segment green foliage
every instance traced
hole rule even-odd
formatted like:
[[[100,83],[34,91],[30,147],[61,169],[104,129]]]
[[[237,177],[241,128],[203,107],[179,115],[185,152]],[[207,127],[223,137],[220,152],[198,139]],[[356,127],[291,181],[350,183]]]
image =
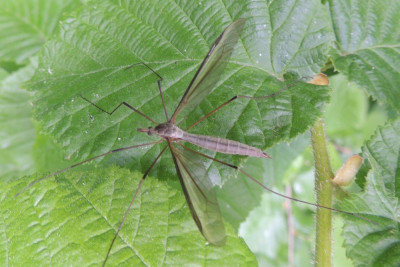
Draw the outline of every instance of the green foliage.
[[[400,213],[399,204],[399,198],[400,194],[399,189],[396,185],[398,178],[399,155],[400,149],[398,140],[400,139],[400,121],[397,120],[392,123],[380,128],[378,132],[367,142],[363,148],[363,157],[368,159],[371,166],[371,170],[368,174],[367,181],[363,192],[352,194],[348,201],[341,203],[340,207],[344,209],[358,210],[362,214],[373,220],[376,224],[360,221],[352,217],[347,217],[344,231],[345,241],[349,255],[357,265],[378,266],[376,265],[393,266],[398,265],[398,260],[400,253],[399,241],[400,237],[398,218]]]
[[[16,198],[12,197],[27,184],[49,173],[114,149],[157,140],[135,130],[152,125],[149,121],[124,107],[109,116],[81,99],[79,93],[110,112],[124,100],[159,123],[166,120],[157,85],[157,76],[142,65],[128,66],[144,61],[161,76],[167,111],[171,115],[211,45],[227,25],[239,18],[246,18],[246,25],[229,64],[211,94],[196,109],[184,111],[179,118],[180,126],[187,127],[235,95],[264,96],[290,85],[300,77],[310,77],[319,72],[328,58],[340,75],[331,78],[333,94],[328,87],[312,85],[300,82],[274,97],[261,100],[238,99],[193,128],[191,132],[233,139],[268,151],[273,159],[246,159],[242,157],[217,154],[200,148],[195,149],[241,167],[264,184],[281,192],[291,187],[295,198],[313,202],[312,152],[306,149],[310,139],[305,132],[324,114],[327,133],[345,158],[347,150],[359,152],[361,145],[366,163],[357,182],[350,190],[352,196],[340,204],[341,209],[357,213],[378,223],[377,225],[349,216],[344,217],[344,244],[347,256],[357,265],[395,265],[399,252],[397,175],[399,144],[397,112],[399,108],[399,9],[398,1],[329,1],[325,4],[315,1],[157,1],[65,1],[20,0],[0,2],[0,64],[5,69],[0,71],[0,201],[1,265],[25,266],[34,265],[100,265],[141,178],[165,144],[116,153],[37,184]],[[210,177],[215,185],[227,232],[227,246],[217,248],[206,244],[193,221],[181,190],[170,154],[167,150],[144,183],[111,252],[108,264],[113,265],[257,265],[270,266],[286,266],[288,254],[287,237],[292,235],[286,226],[288,213],[294,213],[295,265],[308,265],[313,257],[313,215],[310,207],[294,204],[292,209],[282,207],[284,200],[270,194],[229,167],[204,161]],[[387,117],[396,118],[382,127]],[[243,236],[253,255],[236,232]],[[40,49],[38,67],[36,56]]]
[[[393,106],[398,112],[400,109],[400,92],[397,85],[400,83],[400,77],[398,74],[399,59],[400,60],[399,34],[400,20],[397,15],[400,11],[400,2],[395,0],[377,1],[378,2],[370,1],[343,0],[341,1],[332,1],[330,7],[333,29],[336,39],[336,46],[332,51],[332,61],[336,69],[346,75],[348,81],[353,81],[365,90],[370,95],[382,103],[386,103]]]
[[[12,242],[8,243],[7,250],[2,250],[3,264],[7,254],[12,256],[13,265],[23,266],[30,265],[101,265],[109,246],[125,210],[130,203],[125,200],[131,198],[132,188],[136,188],[141,177],[141,173],[135,173],[116,167],[86,172],[70,172],[65,175],[57,176],[57,181],[48,181],[17,198],[17,202],[13,196],[21,187],[21,181],[9,183],[3,191],[2,203],[9,209],[2,209],[1,217],[7,222],[7,234],[12,236]],[[224,264],[233,265],[238,262],[251,265],[255,265],[255,259],[242,240],[229,227],[226,247],[207,246],[192,219],[184,197],[180,192],[153,178],[149,178],[143,186],[110,255],[109,264],[115,266],[122,264],[130,266],[144,265],[157,266],[164,264],[171,265],[184,265],[196,262],[203,262],[207,265],[218,266]],[[23,178],[23,184],[34,180],[37,176]],[[24,255],[36,255],[33,259]]]
[[[59,22],[62,17],[62,13],[75,8],[78,6],[79,1],[75,0],[57,1],[35,0],[28,1],[24,0],[18,0],[14,1],[1,1],[0,4],[0,61],[14,61],[17,63],[22,63],[27,60],[30,56],[34,55],[39,51],[46,40],[53,35]]]

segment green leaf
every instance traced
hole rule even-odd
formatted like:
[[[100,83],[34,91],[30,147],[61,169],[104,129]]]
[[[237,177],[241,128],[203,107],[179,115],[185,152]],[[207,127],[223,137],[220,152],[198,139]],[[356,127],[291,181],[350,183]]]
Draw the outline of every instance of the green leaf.
[[[28,177],[22,180],[5,184],[7,194],[1,195],[1,201],[2,235],[7,237],[1,245],[0,261],[3,265],[24,266],[29,265],[76,266],[101,265],[107,253],[108,248],[142,175],[115,166],[110,168],[87,172],[72,172],[58,176],[56,181],[49,180],[36,187],[31,188],[27,193],[14,198],[14,194],[29,182],[39,176]],[[231,265],[256,265],[255,258],[242,240],[233,233],[231,227],[227,228],[227,243],[225,247],[218,247],[207,245],[190,215],[183,193],[174,189],[152,177],[148,177],[143,185],[116,241],[107,262],[109,266],[125,265],[130,266],[146,265],[150,266],[171,265],[184,265],[201,263],[212,266]]]
[[[226,26],[236,18],[247,18],[245,29],[232,58],[215,89],[188,117],[180,126],[186,127],[235,95],[265,96],[290,84],[300,76],[311,76],[319,71],[325,61],[330,37],[326,14],[318,1],[307,1],[292,3],[285,1],[274,1],[269,4],[256,1],[209,1],[200,4],[194,1],[186,3],[168,1],[105,1],[88,4],[62,22],[59,34],[46,43],[40,60],[39,67],[30,86],[35,95],[34,103],[36,118],[43,131],[52,135],[58,146],[64,148],[66,159],[71,159],[71,164],[113,149],[156,140],[136,132],[136,128],[149,126],[150,122],[129,110],[122,108],[109,117],[77,96],[81,94],[110,112],[122,101],[126,101],[155,120],[163,123],[165,119],[157,84],[157,77],[145,67],[138,65],[126,70],[129,65],[140,62],[146,62],[163,77],[162,85],[168,112],[172,113],[211,45]],[[329,88],[299,83],[285,92],[267,100],[237,100],[194,128],[194,132],[229,138],[264,149],[282,140],[290,140],[307,130],[320,115],[329,97]],[[54,258],[75,263],[83,251],[89,250],[87,264],[99,264],[130,199],[119,190],[107,200],[111,203],[118,202],[122,206],[113,209],[116,214],[107,234],[91,234],[81,237],[82,232],[75,232],[66,226],[58,228],[70,235],[55,244],[57,250],[41,256],[52,247],[45,244],[58,238],[52,232],[65,218],[62,213],[67,209],[67,216],[82,214],[73,201],[69,206],[63,202],[73,200],[77,189],[72,194],[53,192],[53,187],[40,183],[31,190],[44,190],[36,197],[52,208],[61,205],[54,216],[41,224],[51,224],[35,245],[37,250],[27,252],[28,256],[39,254],[38,263]],[[134,170],[146,171],[162,148],[156,146],[148,149],[140,149],[118,153],[105,159],[104,164],[116,163]],[[150,174],[160,179],[177,178],[169,153],[165,153]],[[223,184],[237,174],[226,167],[212,163],[208,169],[213,182]],[[144,249],[152,248],[151,238],[161,238],[157,228],[163,228],[163,219],[152,218],[149,228],[142,238],[150,239]],[[179,241],[179,248],[174,248],[183,258],[197,256],[198,252],[188,245],[188,249],[181,252],[189,242]],[[149,190],[149,199],[158,199],[160,204],[169,203],[167,196]],[[88,223],[83,214],[73,223],[91,228],[103,229]],[[224,161],[239,164],[243,163],[243,158],[218,155]],[[123,251],[113,258],[117,264],[127,258]],[[36,217],[24,219],[26,225],[39,225]],[[232,257],[219,252],[211,256],[218,260]],[[131,224],[126,223],[123,229],[128,236],[132,235]],[[84,209],[85,214],[99,213],[90,205]],[[101,179],[104,173],[93,172],[93,179]],[[245,207],[244,216],[257,202]],[[236,262],[253,262],[243,256]],[[173,234],[188,233],[178,227]],[[111,173],[109,180],[122,179]],[[124,186],[132,194],[135,186]],[[148,262],[160,263],[157,256]],[[228,242],[234,234],[228,229]],[[242,195],[242,203],[246,203],[248,196]],[[120,252],[121,244],[116,244],[114,249]],[[93,198],[103,197],[106,193],[100,193]],[[197,237],[205,242],[194,227]],[[90,240],[81,247],[82,239]],[[102,253],[92,252],[97,248],[102,249]],[[236,187],[242,187],[244,183],[237,183]],[[47,155],[55,156],[50,149]],[[192,239],[192,234],[182,238]],[[288,71],[295,74],[284,76]],[[44,145],[43,154],[48,149]],[[33,181],[33,177],[23,182]],[[231,199],[239,198],[233,194]],[[261,173],[256,177],[262,179]]]
[[[381,102],[390,104],[399,111],[400,109],[400,90],[398,90],[400,66],[400,37],[399,32],[400,20],[398,16],[400,9],[400,2],[396,0],[372,1],[341,0],[337,1],[330,1],[330,10],[334,34],[336,39],[336,46],[332,51],[332,60],[336,69],[346,75],[349,81],[353,81],[375,98]]]
[[[100,3],[92,3],[63,22],[59,36],[46,44],[39,68],[30,87],[35,91],[35,108],[36,116],[44,130],[52,135],[58,144],[65,149],[67,158],[77,162],[113,149],[157,140],[135,130],[152,124],[148,120],[123,107],[110,116],[84,101],[77,94],[81,94],[107,111],[113,111],[123,100],[160,123],[165,119],[157,84],[157,76],[141,64],[127,69],[131,64],[145,62],[163,77],[162,87],[168,112],[172,113],[210,47],[221,32],[233,19],[227,14],[237,14],[232,18],[248,18],[242,35],[232,59],[216,88],[180,125],[185,128],[235,95],[265,96],[293,83],[293,76],[285,76],[289,80],[283,83],[275,78],[287,71],[309,76],[319,71],[324,62],[329,38],[328,26],[323,17],[323,10],[318,1],[288,4],[276,2],[269,6],[250,6],[254,2],[231,1],[226,6],[217,1],[198,4],[177,4],[173,1],[153,2],[124,2],[104,1]],[[288,91],[266,100],[238,99],[194,128],[192,132],[228,138],[264,149],[282,140],[288,140],[306,131],[321,114],[322,109],[329,98],[329,88],[299,83]],[[105,159],[105,164],[114,163],[145,172],[163,147],[157,146],[146,150],[140,149],[123,152]],[[154,168],[152,175],[176,178],[175,170],[170,157],[166,154]],[[227,168],[213,163],[209,169],[213,171],[216,180],[222,184],[236,174]],[[240,164],[244,158],[218,155],[221,160]],[[148,9],[148,5],[158,5],[159,11]],[[296,31],[296,35],[290,34],[289,30]],[[272,19],[265,19],[271,12]],[[288,43],[283,51],[282,43]],[[239,15],[236,10],[243,10]]]
[[[368,160],[371,166],[371,170],[368,174],[364,191],[356,194],[352,194],[350,199],[341,203],[340,209],[356,211],[360,214],[376,222],[376,224],[358,219],[352,216],[345,216],[346,220],[344,234],[348,254],[358,266],[395,266],[398,262],[398,258],[400,254],[400,236],[398,219],[400,215],[399,202],[399,189],[398,185],[399,175],[399,165],[400,141],[398,143],[400,130],[400,120],[397,120],[379,129],[373,138],[367,142],[363,149],[363,157]]]
[[[42,0],[17,0],[13,1],[0,1],[0,61],[15,61],[19,63],[25,62],[29,57],[35,54],[39,51],[46,40],[53,34],[54,30],[58,24],[59,20],[62,16],[62,12],[73,9],[80,2],[77,0],[54,0],[50,1]]]
[[[31,64],[26,67],[20,69],[2,80],[0,84],[0,173],[0,178],[20,177],[24,175],[34,173],[34,162],[31,153],[35,137],[35,130],[32,123],[32,109],[30,101],[31,93],[22,89],[23,83],[32,77],[35,67]]]
[[[398,182],[398,161],[400,150],[399,134],[400,126],[400,119],[387,124],[386,126],[379,129],[378,130],[375,135],[363,148],[363,157],[367,158],[375,174],[379,174],[386,189],[395,194],[396,197],[400,197],[399,189],[397,184]]]

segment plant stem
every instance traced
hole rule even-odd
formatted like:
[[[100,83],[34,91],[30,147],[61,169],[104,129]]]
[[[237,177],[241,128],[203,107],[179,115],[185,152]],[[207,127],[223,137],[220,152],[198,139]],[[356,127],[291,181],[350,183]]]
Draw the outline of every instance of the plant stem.
[[[317,198],[317,204],[328,207],[332,207],[332,192],[333,190],[331,180],[334,175],[330,163],[325,140],[324,129],[324,124],[322,119],[319,119],[315,124],[311,130],[312,145],[313,149],[315,164],[315,187]],[[318,208],[316,218],[317,219],[316,226],[316,236],[315,259],[315,266],[322,266],[327,267],[331,266],[332,244],[332,223],[331,212],[330,210]]]

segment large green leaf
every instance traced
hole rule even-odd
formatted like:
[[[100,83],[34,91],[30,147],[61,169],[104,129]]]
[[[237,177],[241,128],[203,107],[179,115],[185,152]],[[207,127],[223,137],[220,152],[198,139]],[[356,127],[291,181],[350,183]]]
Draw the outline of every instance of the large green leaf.
[[[371,168],[366,181],[365,191],[360,193],[351,195],[351,199],[341,204],[341,209],[355,210],[377,223],[375,224],[360,220],[350,216],[346,216],[345,232],[345,244],[349,255],[358,266],[394,266],[398,264],[398,260],[400,253],[400,245],[399,219],[400,214],[399,203],[399,172],[400,134],[400,120],[397,120],[379,129],[373,138],[367,142],[363,149],[363,156],[369,161]]]
[[[216,88],[188,117],[182,126],[187,126],[236,94],[262,96],[276,91],[289,84],[299,76],[310,76],[319,71],[325,60],[330,36],[324,12],[318,1],[302,1],[298,2],[276,1],[265,3],[254,1],[218,1],[198,2],[154,1],[106,1],[88,4],[62,22],[59,34],[46,44],[35,77],[30,86],[35,95],[34,106],[37,119],[44,132],[50,134],[73,163],[116,148],[152,141],[148,136],[136,132],[136,128],[149,126],[149,122],[127,109],[122,108],[110,117],[81,99],[77,94],[82,94],[105,109],[110,111],[122,101],[126,101],[160,123],[165,120],[156,82],[157,77],[143,66],[134,66],[126,71],[125,67],[138,62],[146,62],[164,78],[162,83],[168,110],[171,114],[212,43],[227,25],[235,19],[243,17],[247,19],[246,26],[232,59]],[[329,88],[299,83],[288,91],[268,100],[239,100],[226,107],[206,121],[194,128],[194,132],[233,139],[264,149],[272,146],[279,141],[293,138],[307,130],[319,116],[329,97]],[[106,158],[105,163],[116,163],[134,170],[146,171],[161,148],[157,146],[148,150],[141,149],[124,152]],[[100,242],[104,251],[136,186],[131,186],[127,195],[117,192],[110,198],[126,205],[120,207],[111,231]],[[235,207],[237,202],[247,203],[249,198],[257,199],[241,209],[239,218],[225,217],[237,225],[258,201],[260,193],[251,195],[232,196],[226,206]],[[150,174],[160,179],[177,177],[169,154],[165,153],[163,158]],[[222,184],[237,175],[226,167],[215,164],[207,165],[213,182]],[[43,193],[50,206],[55,206],[57,199],[52,200],[54,184],[49,182],[36,185]],[[80,239],[74,234],[65,248],[74,256],[74,244]],[[220,159],[238,164],[242,163],[243,158],[219,155]],[[57,225],[43,229],[46,233],[61,228],[56,216],[48,219]],[[80,216],[67,233],[82,229],[77,227],[86,223]],[[153,236],[152,229],[158,229],[160,220],[155,219],[146,236],[150,240]],[[285,76],[289,81],[279,81],[286,72],[295,72],[295,76]],[[94,263],[100,263],[104,253],[99,253]],[[158,199],[157,192],[149,191],[149,196]],[[79,250],[91,249],[91,241]],[[246,182],[237,182],[236,187],[246,187]],[[49,171],[56,169],[52,161],[48,167]],[[29,256],[35,255],[36,251],[28,251]],[[8,210],[11,200],[3,206]],[[49,249],[46,244],[39,251]],[[36,224],[36,218],[32,218],[31,224]],[[110,173],[111,181],[117,179]],[[23,200],[18,198],[15,205]],[[179,223],[187,225],[183,219]],[[199,247],[204,250],[204,242]],[[91,208],[85,211],[91,214]]]
[[[1,194],[1,228],[0,232],[4,239],[0,246],[0,262],[2,266],[45,266],[99,266],[103,262],[109,246],[125,210],[130,203],[125,200],[130,199],[142,175],[115,167],[105,169],[87,172],[71,172],[57,177],[57,181],[48,181],[15,199],[14,194],[28,182],[34,180],[37,176],[27,177],[22,180],[3,184],[6,194]],[[197,264],[208,266],[228,266],[239,265],[252,266],[256,265],[255,258],[243,241],[234,234],[231,227],[227,227],[227,244],[223,247],[208,246],[198,230],[191,216],[182,192],[172,188],[156,179],[149,177],[144,184],[118,238],[117,238],[107,263],[110,266],[145,266],[178,265]]]
[[[372,1],[342,0],[336,1],[330,1],[330,12],[332,19],[333,30],[336,38],[336,46],[332,51],[332,58],[335,68],[347,76],[350,81],[354,81],[362,88],[375,98],[384,103],[388,103],[400,111],[400,92],[398,85],[400,82],[400,34],[399,29],[400,23],[400,19],[398,15],[400,11],[400,2],[396,0]]]
[[[62,16],[62,12],[73,9],[80,2],[77,0],[55,0],[51,1],[43,0],[16,0],[14,1],[0,1],[0,61],[14,61],[20,63],[24,63],[31,56],[37,53],[42,47],[44,43],[53,33],[59,22],[59,20]]]
[[[124,107],[110,116],[92,106],[77,96],[81,94],[110,112],[123,100],[159,122],[165,121],[156,81],[158,77],[141,65],[126,69],[132,63],[145,62],[163,77],[162,87],[164,91],[167,109],[171,114],[212,43],[233,18],[247,17],[246,25],[233,57],[216,88],[188,117],[182,126],[189,125],[236,94],[262,96],[277,91],[294,80],[283,83],[275,78],[287,71],[296,72],[300,75],[311,75],[318,71],[324,62],[329,36],[327,24],[323,18],[323,10],[317,1],[287,4],[279,1],[268,5],[257,6],[257,2],[230,1],[223,5],[218,1],[204,3],[200,6],[194,3],[157,2],[158,10],[149,9],[151,2],[125,2],[105,1],[91,4],[62,23],[59,36],[46,44],[39,68],[30,88],[36,92],[35,110],[42,127],[65,149],[67,158],[80,161],[116,148],[153,141],[147,135],[136,132],[136,128],[149,126],[150,122]],[[305,131],[321,113],[324,104],[328,99],[328,88],[299,84],[274,98],[258,101],[243,99],[237,100],[195,128],[194,132],[233,139],[264,149],[279,141],[292,138]],[[143,171],[147,169],[161,148],[157,146],[151,149],[124,152],[105,160]],[[165,177],[177,177],[171,160],[167,155],[154,169],[153,174],[166,173]],[[227,167],[212,166],[216,181],[223,183],[233,175]],[[224,161],[241,163],[237,157],[218,155]]]

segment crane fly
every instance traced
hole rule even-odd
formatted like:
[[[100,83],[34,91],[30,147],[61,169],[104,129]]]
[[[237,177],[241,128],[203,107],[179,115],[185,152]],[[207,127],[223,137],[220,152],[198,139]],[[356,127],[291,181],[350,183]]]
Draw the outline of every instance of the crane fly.
[[[245,19],[238,19],[229,25],[217,39],[202,62],[171,117],[168,115],[161,86],[162,77],[145,63],[132,64],[129,68],[135,65],[142,64],[159,77],[157,83],[166,119],[165,123],[158,123],[126,102],[122,102],[110,112],[103,109],[83,96],[81,98],[102,111],[111,115],[120,107],[125,106],[137,113],[152,123],[156,127],[139,128],[137,131],[160,137],[158,141],[130,146],[113,150],[97,156],[93,157],[64,169],[55,172],[31,183],[19,192],[17,196],[35,184],[41,181],[76,167],[85,163],[104,156],[126,150],[158,144],[165,143],[165,145],[144,174],[135,192],[110,245],[103,264],[107,261],[114,243],[119,233],[139,191],[146,177],[164,152],[169,149],[188,205],[192,216],[199,230],[207,241],[213,245],[220,246],[225,245],[226,237],[224,225],[213,185],[202,162],[202,157],[212,160],[235,169],[245,175],[268,191],[288,199],[331,210],[341,212],[363,218],[357,214],[338,210],[286,196],[270,189],[240,168],[187,147],[181,142],[188,142],[207,149],[222,153],[264,158],[270,158],[262,150],[236,141],[215,137],[188,133],[187,131],[225,106],[238,98],[261,99],[275,96],[279,92],[287,89],[290,85],[269,96],[260,97],[236,96],[225,102],[190,126],[184,131],[176,125],[177,117],[181,111],[192,109],[202,102],[205,97],[211,92],[226,66],[238,41],[245,23]]]

